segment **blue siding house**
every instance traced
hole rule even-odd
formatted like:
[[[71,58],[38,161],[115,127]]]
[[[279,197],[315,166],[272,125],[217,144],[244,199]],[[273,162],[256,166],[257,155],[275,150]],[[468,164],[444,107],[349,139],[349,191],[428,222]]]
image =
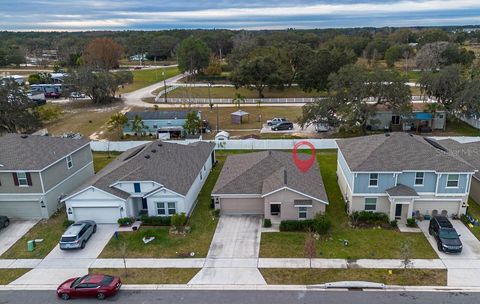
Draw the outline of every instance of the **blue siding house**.
[[[346,203],[349,213],[363,210],[387,213],[390,218],[405,221],[416,213],[424,215],[445,214],[449,216],[465,214],[466,210],[472,177],[477,171],[474,167],[459,159],[451,152],[437,142],[423,137],[400,132],[338,140],[338,153],[337,170],[338,182]]]

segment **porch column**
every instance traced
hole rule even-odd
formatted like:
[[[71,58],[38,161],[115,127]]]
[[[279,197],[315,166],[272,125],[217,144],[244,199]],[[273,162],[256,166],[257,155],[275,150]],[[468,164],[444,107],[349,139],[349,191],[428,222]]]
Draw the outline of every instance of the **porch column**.
[[[408,203],[408,210],[407,219],[410,218],[412,218],[413,208],[414,203],[414,199],[412,199],[410,203],[409,205]]]
[[[394,199],[393,198],[389,198],[390,204],[390,208],[389,217],[390,221],[394,221],[395,219],[395,210],[396,204]]]

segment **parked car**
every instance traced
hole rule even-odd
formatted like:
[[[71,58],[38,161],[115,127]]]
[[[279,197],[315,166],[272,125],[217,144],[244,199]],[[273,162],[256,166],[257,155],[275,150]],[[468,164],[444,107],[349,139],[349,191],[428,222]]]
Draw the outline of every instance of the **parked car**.
[[[52,98],[57,99],[61,97],[61,93],[57,92],[45,92],[45,97],[48,98]]]
[[[97,227],[95,221],[78,221],[71,225],[67,229],[62,236],[59,243],[60,249],[64,250],[69,249],[76,249],[80,248],[83,249],[90,238],[96,231]]]
[[[272,126],[281,122],[285,122],[289,121],[285,118],[274,118],[270,120],[267,120],[267,124],[268,126]]]
[[[118,292],[122,284],[120,278],[112,276],[100,274],[94,274],[90,275],[86,275],[82,277],[72,278],[60,284],[57,288],[57,296],[65,300],[72,298],[96,297],[97,299],[101,300],[114,295]]]
[[[83,99],[87,96],[83,93],[79,92],[73,92],[70,94],[70,98],[73,99]]]
[[[461,241],[460,236],[453,227],[450,221],[444,216],[435,216],[430,220],[429,229],[429,234],[433,236],[437,242],[438,250],[448,253],[461,253],[463,246]]]
[[[0,216],[0,228],[5,228],[9,226],[10,222],[9,218],[6,216]]]
[[[287,122],[281,122],[276,124],[272,126],[271,130],[275,131],[284,130],[293,130],[293,123],[291,122],[285,121]]]
[[[316,133],[317,132],[326,132],[330,131],[330,126],[328,124],[324,123],[317,123],[315,126]]]

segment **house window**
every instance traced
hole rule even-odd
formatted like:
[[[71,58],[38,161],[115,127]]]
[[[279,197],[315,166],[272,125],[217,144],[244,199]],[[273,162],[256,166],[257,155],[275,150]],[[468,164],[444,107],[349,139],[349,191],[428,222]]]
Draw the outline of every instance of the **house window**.
[[[69,169],[73,167],[73,162],[72,157],[73,156],[69,155],[66,157],[67,167]]]
[[[25,172],[19,172],[17,173],[18,185],[21,186],[28,186],[28,182],[27,175]]]
[[[166,202],[168,203],[162,202],[158,202],[157,205],[157,215],[162,216],[170,216],[175,214],[176,212],[176,207],[174,202]]]
[[[135,193],[139,193],[141,192],[140,183],[134,183],[134,191]]]
[[[308,211],[307,207],[298,207],[298,218],[301,219],[306,219],[307,217],[307,209]]]
[[[206,165],[204,164],[203,169],[205,172],[206,168]]]
[[[377,199],[375,198],[365,198],[365,205],[364,209],[367,211],[376,211],[376,207]]]
[[[459,179],[459,175],[457,174],[449,174],[447,178],[447,187],[450,188],[456,188],[458,187]]]
[[[400,125],[400,116],[398,115],[393,115],[392,118],[392,122],[391,120],[392,125]]]
[[[378,173],[371,173],[369,177],[369,187],[377,187],[378,185]]]
[[[415,179],[415,185],[418,186],[422,186],[424,183],[424,173],[422,172],[416,172]]]

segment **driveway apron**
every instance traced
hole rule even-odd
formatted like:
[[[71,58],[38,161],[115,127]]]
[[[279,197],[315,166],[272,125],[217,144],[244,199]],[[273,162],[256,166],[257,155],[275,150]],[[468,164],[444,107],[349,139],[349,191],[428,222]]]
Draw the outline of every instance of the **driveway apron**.
[[[9,226],[0,230],[0,257],[4,253],[14,244],[28,232],[39,220],[28,220],[26,221],[11,221]]]

